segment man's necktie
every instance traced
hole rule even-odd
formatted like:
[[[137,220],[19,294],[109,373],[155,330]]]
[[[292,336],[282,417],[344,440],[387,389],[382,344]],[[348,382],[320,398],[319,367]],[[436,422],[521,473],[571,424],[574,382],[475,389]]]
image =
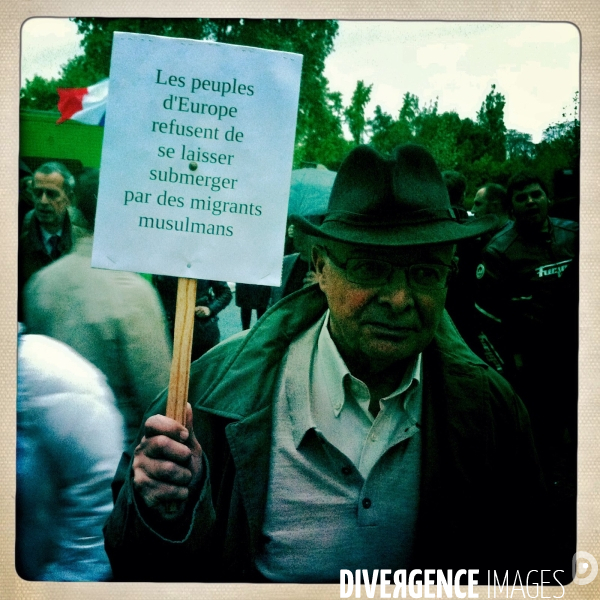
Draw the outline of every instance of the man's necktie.
[[[49,238],[49,241],[51,248],[50,256],[52,260],[55,260],[60,257],[60,252],[58,248],[59,242],[60,242],[60,238],[58,235],[54,235]]]

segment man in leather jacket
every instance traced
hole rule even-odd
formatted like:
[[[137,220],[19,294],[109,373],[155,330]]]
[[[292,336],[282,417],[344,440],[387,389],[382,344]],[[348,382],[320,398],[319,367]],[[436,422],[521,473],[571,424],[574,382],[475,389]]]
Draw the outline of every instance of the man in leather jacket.
[[[578,316],[578,273],[579,227],[577,222],[549,217],[551,202],[543,181],[532,173],[520,173],[509,180],[508,191],[514,223],[508,225],[490,241],[484,250],[481,263],[477,269],[477,309],[503,336],[495,344],[505,363],[505,375],[514,386],[529,410],[538,449],[548,477],[553,484],[566,474],[574,479],[576,429]]]

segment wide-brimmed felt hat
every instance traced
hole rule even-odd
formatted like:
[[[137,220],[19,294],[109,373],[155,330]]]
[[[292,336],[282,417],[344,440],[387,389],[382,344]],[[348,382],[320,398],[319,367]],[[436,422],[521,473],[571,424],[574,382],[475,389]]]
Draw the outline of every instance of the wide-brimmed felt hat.
[[[386,158],[369,146],[359,146],[351,151],[340,167],[332,188],[327,211],[321,225],[316,225],[299,215],[290,216],[290,221],[306,233],[314,236],[353,244],[383,246],[406,246],[454,242],[478,236],[495,227],[498,221],[493,214],[478,218],[467,217],[465,212],[451,206],[448,193],[439,169],[429,151],[417,144],[406,144],[397,147],[390,158]]]

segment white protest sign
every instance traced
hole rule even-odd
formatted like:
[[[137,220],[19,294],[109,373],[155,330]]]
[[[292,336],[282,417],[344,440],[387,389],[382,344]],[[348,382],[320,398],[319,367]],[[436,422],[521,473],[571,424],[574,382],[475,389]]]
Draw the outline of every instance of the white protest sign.
[[[115,32],[111,60],[110,87],[105,126],[92,261],[93,267],[168,275],[180,277],[278,285],[280,281],[296,123],[302,55],[212,42]]]

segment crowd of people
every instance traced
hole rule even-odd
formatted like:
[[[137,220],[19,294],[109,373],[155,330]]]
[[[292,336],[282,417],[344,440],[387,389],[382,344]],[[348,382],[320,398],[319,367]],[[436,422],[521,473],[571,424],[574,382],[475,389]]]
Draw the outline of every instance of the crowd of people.
[[[60,162],[45,163],[22,181],[19,216],[19,345],[17,423],[17,570],[26,580],[72,580],[337,582],[341,570],[403,568],[560,569],[568,582],[575,540],[578,312],[578,223],[553,217],[551,195],[545,183],[533,173],[516,173],[505,186],[488,181],[467,199],[467,181],[458,171],[440,171],[428,149],[406,143],[386,158],[366,145],[353,149],[338,170],[325,214],[289,217],[281,287],[235,284],[235,301],[246,333],[221,341],[217,315],[233,301],[232,286],[223,281],[197,281],[191,376],[185,426],[165,417],[178,279],[91,268],[99,170],[87,168],[75,178]]]

